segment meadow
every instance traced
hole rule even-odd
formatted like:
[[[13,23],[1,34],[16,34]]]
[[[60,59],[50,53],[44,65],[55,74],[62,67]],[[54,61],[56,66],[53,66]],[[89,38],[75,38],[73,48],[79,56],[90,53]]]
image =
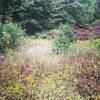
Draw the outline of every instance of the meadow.
[[[51,100],[88,100],[88,98],[92,98],[90,94],[87,93],[92,92],[92,96],[95,97],[95,100],[99,100],[99,94],[94,95],[92,91],[91,91],[87,89],[90,89],[86,83],[88,82],[83,82],[87,79],[92,82],[93,81],[92,85],[97,83],[91,79],[89,79],[84,76],[86,72],[84,71],[87,70],[89,65],[88,64],[90,60],[88,54],[89,52],[91,57],[92,57],[92,53],[90,51],[94,50],[94,48],[90,40],[84,40],[86,41],[79,40],[75,43],[70,46],[70,47],[72,51],[69,50],[69,52],[67,55],[63,54],[56,54],[52,51],[52,47],[53,43],[52,40],[44,39],[35,39],[32,37],[25,37],[21,42],[19,46],[14,50],[8,51],[4,58],[1,55],[0,57],[2,72],[0,72],[1,78],[2,87],[1,88],[1,100]],[[100,58],[99,53],[97,56],[99,57],[94,65],[90,67],[90,69],[88,70],[91,77],[95,78],[95,75],[92,76],[91,73],[93,71],[93,67],[96,69],[94,74],[98,73],[96,68],[100,68],[99,65],[100,65],[99,60]],[[87,86],[86,90],[87,92],[84,92],[84,90],[76,89],[77,85],[75,84],[83,84],[83,85],[82,89],[86,89],[83,87]],[[87,67],[82,69],[81,68],[81,64],[83,60],[84,62],[82,63],[85,63]],[[79,94],[80,93],[86,94],[85,97]],[[86,56],[85,58],[84,60],[84,56]],[[83,80],[81,79],[83,76]],[[100,73],[96,74],[99,75],[99,74]],[[82,80],[83,83],[81,83]]]
[[[100,0],[0,0],[0,100],[100,100]]]

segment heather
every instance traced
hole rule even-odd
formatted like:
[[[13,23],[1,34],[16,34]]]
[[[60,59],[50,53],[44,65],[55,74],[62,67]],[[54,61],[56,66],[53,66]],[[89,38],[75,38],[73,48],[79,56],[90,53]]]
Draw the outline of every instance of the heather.
[[[94,37],[98,38],[100,35],[100,26],[94,26],[96,27],[91,27],[87,29],[77,28],[73,29],[74,32],[78,40],[87,40],[93,37]]]

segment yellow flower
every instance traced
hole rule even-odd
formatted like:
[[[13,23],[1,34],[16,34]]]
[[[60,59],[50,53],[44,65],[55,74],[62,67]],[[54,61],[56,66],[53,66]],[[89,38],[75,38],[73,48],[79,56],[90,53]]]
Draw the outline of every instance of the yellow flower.
[[[34,80],[33,76],[31,75],[30,75],[25,78],[28,82],[33,82]]]

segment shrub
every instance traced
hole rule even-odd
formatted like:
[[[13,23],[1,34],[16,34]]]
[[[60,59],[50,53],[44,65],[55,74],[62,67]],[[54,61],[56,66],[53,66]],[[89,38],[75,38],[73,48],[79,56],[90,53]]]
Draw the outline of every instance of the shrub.
[[[78,40],[86,40],[92,37],[90,36],[92,35],[90,31],[85,29],[83,29],[77,28],[79,29],[74,29],[74,32]]]
[[[17,47],[17,43],[20,37],[24,35],[24,31],[22,30],[21,26],[17,25],[19,24],[12,23],[8,23],[3,25],[1,23],[0,26],[0,52],[4,52],[6,48],[15,48],[16,45]]]
[[[20,99],[21,100],[21,98],[23,94],[23,87],[21,83],[20,84],[19,75],[19,70],[16,69],[18,68],[11,67],[13,66],[4,60],[6,59],[2,56],[0,56],[0,63],[1,61],[0,66],[0,97],[4,98],[4,100],[19,100]]]
[[[73,32],[71,31],[71,27],[66,26],[60,31],[60,33],[56,35],[58,36],[55,36],[53,43],[54,44],[53,51],[57,53],[66,53],[68,51],[69,45],[73,43],[74,41],[75,43],[75,38]]]
[[[98,26],[99,25],[100,27],[100,19],[96,20],[92,23],[91,27],[92,26]]]
[[[42,39],[47,39],[47,34],[41,34],[40,37]]]
[[[100,48],[100,39],[92,39],[91,42],[96,48]]]
[[[73,31],[75,34],[78,40],[86,40],[92,38],[100,38],[100,26],[94,26],[96,27],[91,27],[87,29],[80,28],[76,27],[76,29],[73,29]]]
[[[74,62],[72,62],[74,67],[73,68],[74,72],[73,73],[75,77],[74,78],[75,87],[78,92],[82,97],[87,98],[90,100],[99,100],[100,98],[99,94],[100,92],[100,83],[99,85],[100,79],[99,80],[100,74],[100,62],[99,64],[100,58],[100,54],[99,50],[98,52],[91,52],[87,51],[89,52],[85,53],[85,55],[80,55],[74,58],[76,59],[72,60]]]

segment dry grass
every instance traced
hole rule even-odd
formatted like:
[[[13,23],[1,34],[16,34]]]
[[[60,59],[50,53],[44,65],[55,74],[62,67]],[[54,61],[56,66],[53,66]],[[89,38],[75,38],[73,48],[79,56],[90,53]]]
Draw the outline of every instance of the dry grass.
[[[92,47],[90,41],[78,41],[74,44],[70,46],[71,50],[72,51],[68,54],[72,57],[69,59],[68,55],[55,55],[52,51],[52,44],[51,40],[39,39],[33,39],[29,37],[27,37],[20,41],[20,45],[16,50],[12,51],[12,50],[7,53],[5,62],[4,66],[1,67],[4,68],[5,72],[6,73],[8,78],[13,75],[14,75],[13,79],[7,80],[6,79],[6,83],[10,81],[13,83],[14,77],[16,76],[15,74],[19,75],[18,78],[18,82],[21,82],[14,84],[18,87],[15,88],[15,86],[13,87],[13,92],[9,88],[9,85],[7,85],[8,87],[6,87],[6,91],[10,91],[10,93],[8,92],[11,97],[9,97],[11,98],[6,100],[12,100],[13,95],[17,95],[12,93],[17,93],[16,92],[16,89],[19,96],[19,97],[23,97],[19,100],[85,100],[87,99],[82,99],[79,95],[75,90],[73,78],[73,72],[75,72],[75,68],[74,71],[72,66],[76,64],[77,65],[81,63],[77,62],[74,62],[74,56],[77,60],[78,57],[82,58],[81,52],[84,55],[87,51],[91,51]],[[12,75],[10,70],[8,71],[9,68],[13,69],[15,71],[12,73]],[[71,53],[73,56],[70,55]],[[69,63],[73,62],[72,63],[72,64]],[[21,91],[20,89],[21,86]],[[16,100],[18,99],[13,99]]]
[[[20,69],[20,78],[23,84],[23,82],[25,82],[24,86],[25,90],[24,96],[24,100],[64,100],[82,100],[75,90],[74,89],[73,74],[73,70],[71,64],[70,64],[68,56],[64,55],[55,55],[52,51],[52,44],[51,40],[39,39],[33,39],[29,37],[27,37],[20,41],[20,46],[13,52],[8,52],[7,56],[6,57],[6,62],[10,64],[8,65],[14,66],[15,69],[18,68]],[[70,51],[76,54],[75,55],[77,58],[77,54],[81,54],[78,52],[86,50],[91,49],[90,47],[92,47],[89,41],[78,41],[69,48],[74,51]],[[27,99],[25,96],[27,93]],[[27,81],[27,85],[26,83]],[[72,62],[73,64],[73,61]]]
[[[25,42],[21,42],[20,46],[16,50],[15,52],[9,53],[8,52],[6,59],[7,57],[7,62],[8,62],[12,63],[10,64],[16,67],[20,67],[21,69],[21,78],[23,81],[27,79],[29,86],[30,84],[33,86],[30,88],[25,85],[26,91],[32,96],[32,91],[34,91],[34,95],[36,95],[30,98],[28,95],[29,99],[30,100],[32,100],[32,98],[35,98],[35,100],[71,100],[74,98],[78,100],[81,100],[78,94],[74,92],[74,88],[71,86],[73,85],[72,78],[72,70],[68,60],[66,56],[64,55],[57,55],[53,54],[52,49],[52,44],[50,40],[46,40],[40,39],[36,40],[36,39],[34,40],[27,37],[23,41]],[[31,79],[34,84],[33,85],[31,84]]]

